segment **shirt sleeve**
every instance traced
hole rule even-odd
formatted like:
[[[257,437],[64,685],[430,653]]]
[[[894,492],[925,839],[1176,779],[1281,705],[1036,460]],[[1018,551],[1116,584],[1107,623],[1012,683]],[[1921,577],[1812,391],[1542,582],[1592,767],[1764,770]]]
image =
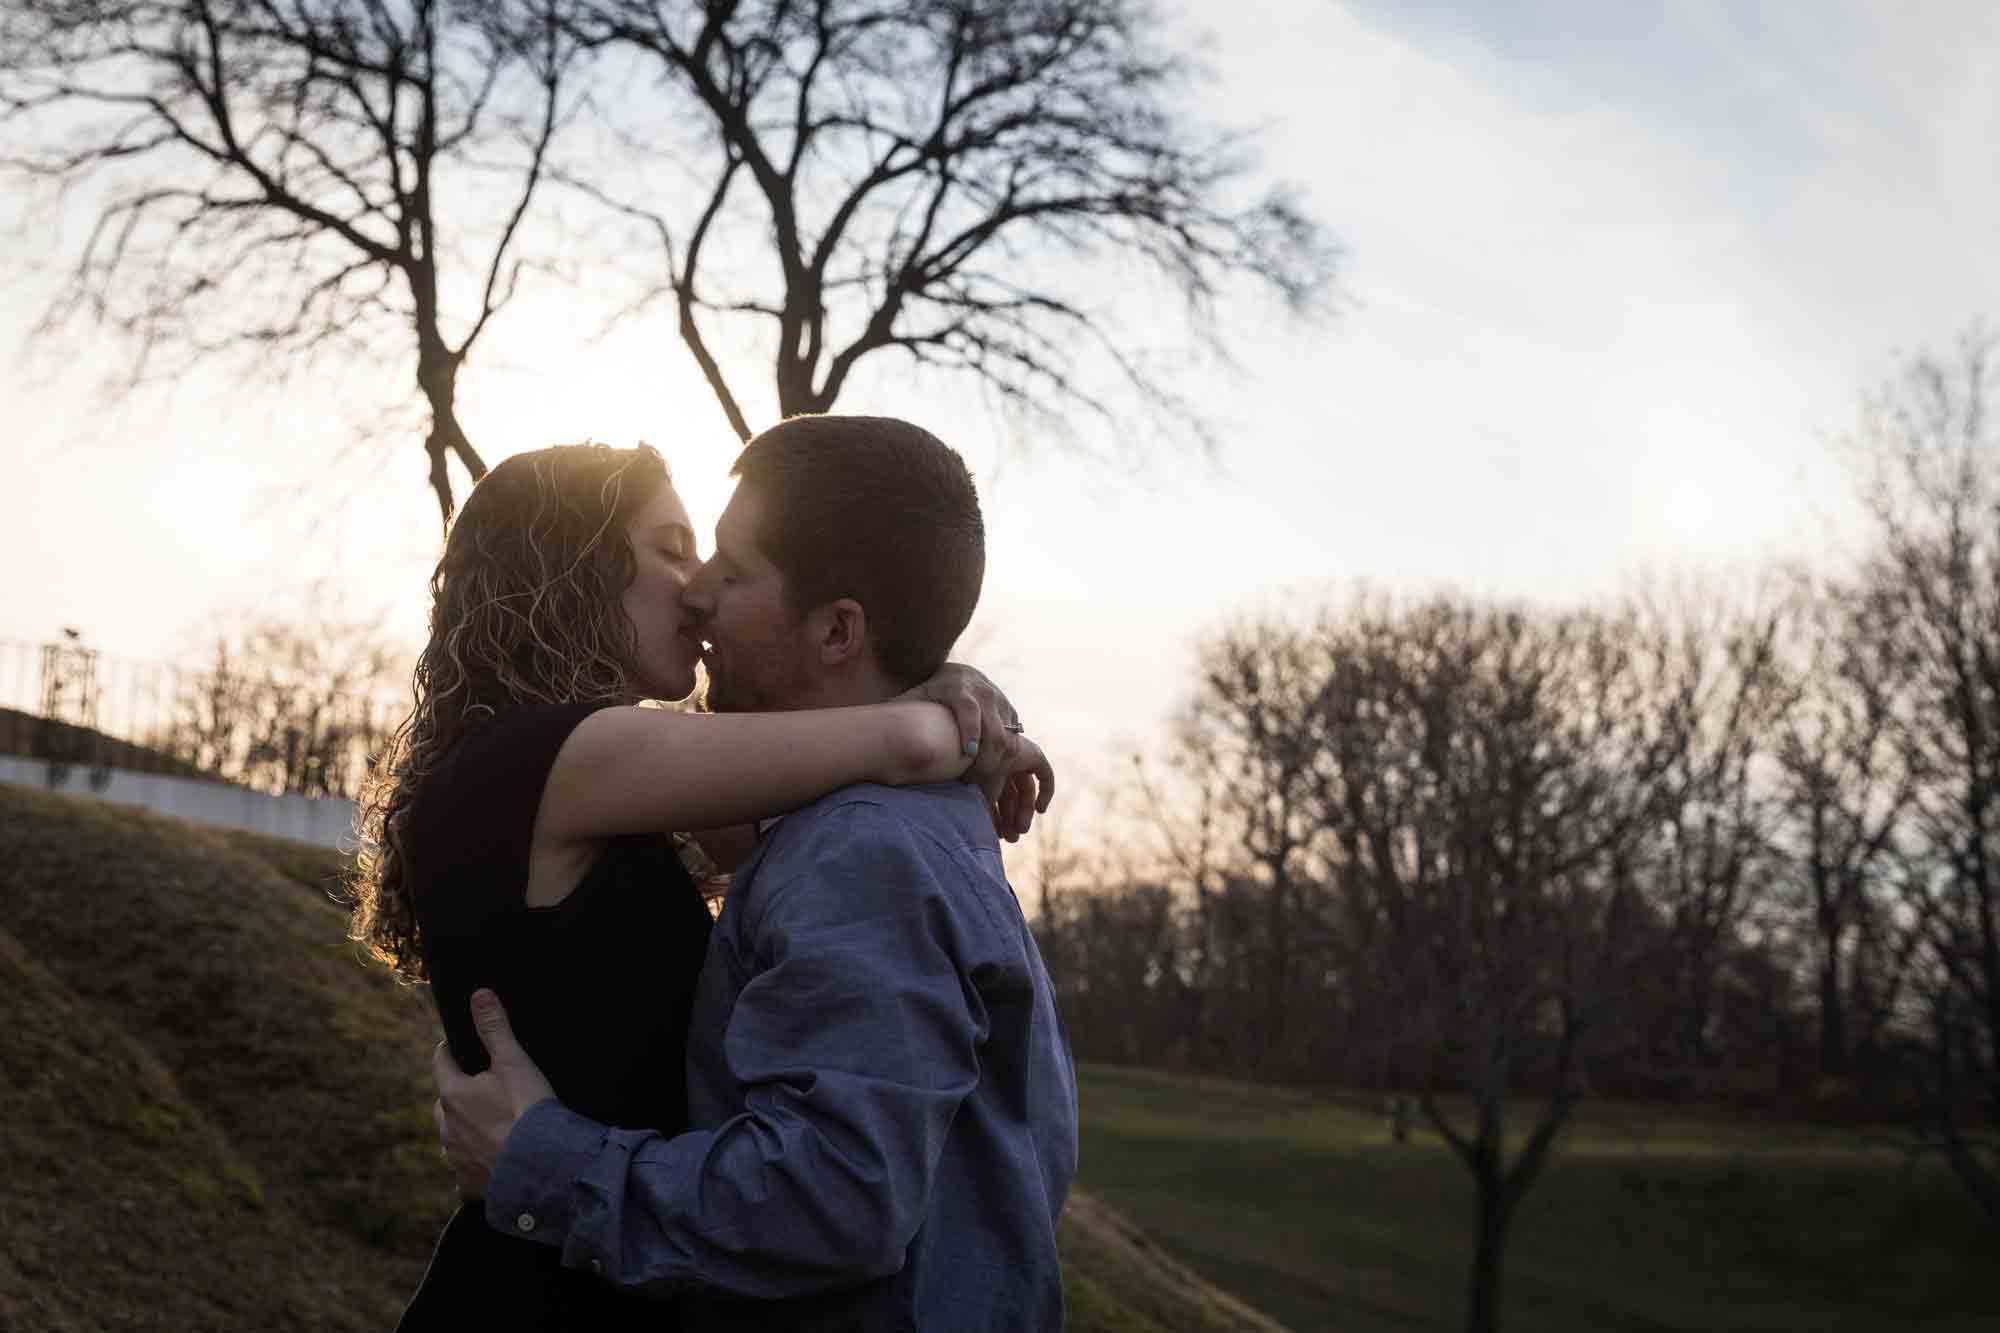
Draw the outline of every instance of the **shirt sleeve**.
[[[958,964],[960,922],[936,872],[939,852],[912,829],[871,806],[831,811],[783,861],[797,873],[759,883],[744,922],[761,964],[736,1001],[723,1040],[724,1058],[746,1093],[744,1111],[716,1128],[674,1136],[605,1127],[545,1101],[517,1121],[491,1177],[485,1208],[493,1226],[562,1248],[564,1262],[623,1286],[666,1294],[693,1286],[753,1300],[803,1295],[895,1273],[925,1216],[933,1176],[956,1110],[976,1086],[986,1016]]]

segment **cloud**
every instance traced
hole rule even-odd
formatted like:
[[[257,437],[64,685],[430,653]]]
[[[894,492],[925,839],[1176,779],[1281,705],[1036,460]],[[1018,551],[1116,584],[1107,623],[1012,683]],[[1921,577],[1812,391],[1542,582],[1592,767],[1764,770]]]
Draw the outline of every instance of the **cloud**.
[[[1303,345],[1274,338],[1258,350],[1259,390],[1282,404],[1298,466],[1269,497],[1297,522],[1315,506],[1330,533],[1367,531],[1373,549],[1345,554],[1388,576],[1424,573],[1484,590],[1561,595],[1614,585],[1630,565],[1685,555],[1745,554],[1808,545],[1843,482],[1823,446],[1899,348],[1940,342],[1991,303],[2000,283],[1985,235],[2000,203],[1986,157],[1995,127],[1993,16],[1927,9],[1921,21],[1881,6],[1604,5],[1240,4],[1217,41],[1221,91],[1257,86],[1274,170],[1300,178],[1349,244],[1358,305],[1331,339]]]

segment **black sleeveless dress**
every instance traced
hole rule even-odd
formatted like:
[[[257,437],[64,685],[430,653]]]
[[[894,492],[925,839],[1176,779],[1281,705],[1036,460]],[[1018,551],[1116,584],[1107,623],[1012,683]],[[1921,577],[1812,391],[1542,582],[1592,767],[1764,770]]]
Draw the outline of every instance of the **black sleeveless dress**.
[[[552,908],[528,908],[524,902],[531,836],[543,788],[559,748],[577,724],[601,705],[524,706],[483,723],[425,782],[412,806],[406,844],[431,989],[452,1054],[463,1069],[476,1073],[490,1064],[470,1019],[469,994],[484,985],[500,995],[515,1032],[565,1105],[584,1116],[616,1126],[675,1133],[687,1128],[685,1054],[689,1007],[712,925],[708,909],[665,835],[613,839],[570,896]],[[585,1274],[562,1268],[558,1250],[489,1227],[477,1202],[461,1205],[440,1238],[428,1271],[398,1326],[405,1333],[439,1330],[674,1330],[682,1326],[675,1304],[622,1294]]]

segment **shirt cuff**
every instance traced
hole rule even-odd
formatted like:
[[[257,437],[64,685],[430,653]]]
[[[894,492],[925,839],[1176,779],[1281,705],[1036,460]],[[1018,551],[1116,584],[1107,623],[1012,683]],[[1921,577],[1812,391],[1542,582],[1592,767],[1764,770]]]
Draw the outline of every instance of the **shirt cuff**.
[[[506,1140],[489,1179],[483,1207],[488,1224],[504,1233],[565,1250],[564,1263],[588,1268],[590,1256],[578,1254],[573,1261],[567,1242],[580,1222],[603,1207],[595,1192],[588,1189],[583,1180],[606,1145],[607,1127],[580,1116],[551,1097],[538,1102],[519,1117]]]

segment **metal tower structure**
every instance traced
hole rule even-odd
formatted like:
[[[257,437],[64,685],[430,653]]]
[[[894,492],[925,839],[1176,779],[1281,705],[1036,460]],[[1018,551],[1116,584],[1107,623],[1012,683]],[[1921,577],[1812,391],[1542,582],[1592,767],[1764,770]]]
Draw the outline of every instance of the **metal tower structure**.
[[[91,760],[91,785],[100,791],[108,782],[110,771],[98,744],[97,709],[99,693],[97,685],[97,651],[82,644],[80,631],[65,627],[63,640],[42,645],[41,654],[41,694],[40,723],[34,749],[47,764],[46,781],[52,789],[66,783],[72,765]]]

